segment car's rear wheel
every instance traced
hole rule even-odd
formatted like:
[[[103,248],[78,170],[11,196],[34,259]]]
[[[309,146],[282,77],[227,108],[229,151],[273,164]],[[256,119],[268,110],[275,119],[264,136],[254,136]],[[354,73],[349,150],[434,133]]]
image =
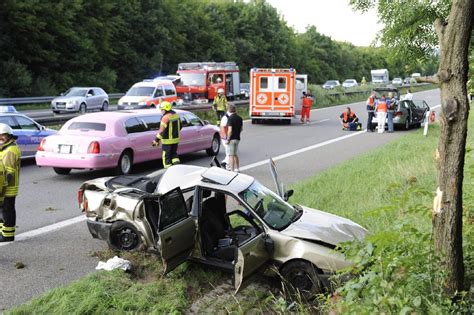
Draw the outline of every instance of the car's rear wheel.
[[[71,172],[71,168],[65,168],[53,167],[53,171],[54,170],[56,174],[61,175],[67,175]]]
[[[138,232],[136,228],[132,224],[125,222],[115,222],[111,228],[110,241],[109,245],[112,249],[127,250],[127,251],[135,249],[140,245],[140,237]]]
[[[87,107],[85,103],[82,103],[79,108],[79,113],[81,114],[85,114],[87,110]]]
[[[106,101],[104,101],[101,108],[101,111],[108,111],[108,102]]]
[[[216,134],[214,136],[212,140],[211,147],[207,149],[206,148],[206,153],[210,156],[215,156],[219,153],[221,140],[220,141],[220,136]]]
[[[320,271],[316,268],[309,262],[300,260],[298,260],[289,262],[283,266],[281,270],[281,274],[284,280],[288,290],[293,293],[300,293],[306,297],[310,297],[316,294],[322,293],[323,289],[323,286],[319,278],[318,274]]]
[[[155,109],[157,107],[153,104],[151,104],[150,107],[151,109]]]
[[[115,172],[120,175],[123,174],[129,174],[131,171],[133,163],[133,156],[132,151],[128,150],[123,152],[119,159]]]

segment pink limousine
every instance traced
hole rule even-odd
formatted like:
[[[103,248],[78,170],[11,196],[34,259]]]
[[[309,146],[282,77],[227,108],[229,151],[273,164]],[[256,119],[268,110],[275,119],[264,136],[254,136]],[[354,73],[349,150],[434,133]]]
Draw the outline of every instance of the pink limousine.
[[[100,112],[87,114],[76,117],[65,123],[57,135],[53,135],[43,139],[35,156],[37,165],[43,167],[52,167],[57,174],[66,175],[70,173],[71,169],[95,169],[114,168],[117,174],[129,174],[134,164],[151,160],[160,160],[162,156],[161,147],[152,147],[152,142],[155,138],[160,125],[161,115],[159,111],[145,109],[113,112]],[[209,124],[190,112],[179,110],[175,110],[181,117],[182,130],[178,153],[181,154],[204,150],[211,156],[217,155],[220,148],[219,128]]]

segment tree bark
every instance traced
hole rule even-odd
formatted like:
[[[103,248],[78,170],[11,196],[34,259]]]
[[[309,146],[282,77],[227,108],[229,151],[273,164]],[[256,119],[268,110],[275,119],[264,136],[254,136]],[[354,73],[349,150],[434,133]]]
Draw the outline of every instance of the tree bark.
[[[440,117],[441,133],[438,146],[438,188],[433,207],[433,231],[435,248],[441,258],[448,275],[445,287],[446,293],[452,296],[457,292],[464,290],[464,272],[462,242],[462,191],[465,150],[469,109],[466,86],[468,67],[468,49],[473,23],[474,0],[453,0],[450,13],[447,22],[436,20],[435,25],[440,45],[440,64],[437,76],[440,82],[441,96],[441,113]]]

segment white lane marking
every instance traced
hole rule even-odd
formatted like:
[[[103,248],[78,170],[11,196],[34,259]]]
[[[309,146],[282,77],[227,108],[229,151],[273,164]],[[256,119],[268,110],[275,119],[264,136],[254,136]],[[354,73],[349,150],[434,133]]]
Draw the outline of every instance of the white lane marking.
[[[26,232],[20,234],[14,237],[16,241],[20,241],[29,239],[39,235],[54,231],[73,224],[86,220],[86,216],[82,215],[47,226]],[[365,133],[366,133],[366,129],[362,131],[356,132],[343,136],[329,140],[304,148],[300,149],[274,157],[273,160],[275,161],[279,160],[315,149]],[[240,170],[246,170],[260,166],[268,163],[268,159],[264,160],[250,164],[240,168]],[[13,244],[13,242],[5,243],[0,243],[0,246],[4,246],[6,245]],[[433,109],[440,107],[442,105],[437,105],[430,108]],[[329,120],[331,119],[322,119],[324,120],[316,121],[315,123]],[[153,174],[154,172],[150,173]]]
[[[85,215],[81,215],[76,217],[55,223],[51,225],[46,226],[33,230],[28,231],[15,236],[15,241],[21,241],[29,239],[40,235],[54,231],[86,220]],[[3,246],[15,243],[13,242],[6,242],[4,243],[0,243],[0,246]]]
[[[274,157],[273,158],[274,161],[280,160],[288,157],[292,156],[312,150],[340,141],[359,135],[367,133],[364,129],[363,131],[356,132],[343,136],[322,142],[311,146],[300,149],[290,152]],[[260,166],[266,164],[268,164],[268,159],[264,160],[250,164],[240,168],[240,170],[246,170]]]

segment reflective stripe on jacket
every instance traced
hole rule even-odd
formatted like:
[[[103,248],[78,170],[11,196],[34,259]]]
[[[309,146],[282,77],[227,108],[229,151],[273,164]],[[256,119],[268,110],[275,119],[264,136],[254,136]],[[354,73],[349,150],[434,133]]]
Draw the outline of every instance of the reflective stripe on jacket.
[[[181,123],[179,114],[174,113],[176,112],[171,111],[164,115],[159,126],[165,129],[160,133],[158,133],[157,138],[164,144],[175,144],[179,143],[180,139],[180,135]]]
[[[387,104],[384,100],[380,100],[377,104],[377,111],[380,112],[387,112],[388,108]]]
[[[370,96],[367,100],[366,104],[367,106],[367,111],[374,111],[374,97]]]
[[[20,166],[20,162],[21,152],[18,145],[16,144],[15,139],[11,139],[0,147],[0,160],[4,167],[5,171],[5,177],[4,182],[6,186],[5,192],[4,196],[9,197],[13,197],[18,195]]]
[[[347,112],[343,112],[343,121],[344,123],[351,122],[355,120],[357,118],[355,114],[351,111],[350,115],[347,114]],[[349,117],[352,120],[350,121],[349,122]]]
[[[216,95],[213,102],[213,106],[215,106],[217,111],[226,111],[227,104],[227,100],[225,95],[222,95],[221,97],[218,95]]]
[[[306,108],[310,108],[312,105],[312,97],[308,96],[305,96],[303,97],[302,106]]]

